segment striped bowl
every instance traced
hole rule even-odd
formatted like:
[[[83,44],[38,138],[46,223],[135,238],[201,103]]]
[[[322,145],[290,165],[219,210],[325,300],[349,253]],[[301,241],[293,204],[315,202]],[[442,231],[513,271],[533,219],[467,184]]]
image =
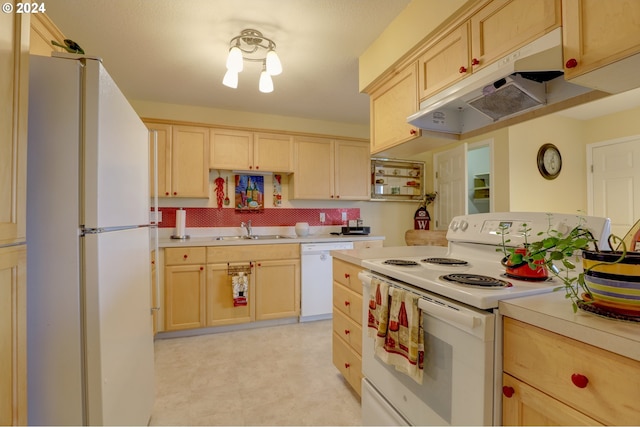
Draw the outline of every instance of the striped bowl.
[[[585,282],[592,295],[593,304],[607,310],[631,316],[640,316],[640,252],[628,252],[622,261],[612,264],[602,264],[616,262],[622,253],[618,252],[605,252],[583,251],[583,267],[585,271]]]

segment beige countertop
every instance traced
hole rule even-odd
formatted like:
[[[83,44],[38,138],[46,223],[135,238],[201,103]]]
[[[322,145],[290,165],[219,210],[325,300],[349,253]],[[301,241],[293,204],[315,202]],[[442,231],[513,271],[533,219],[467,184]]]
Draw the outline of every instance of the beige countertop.
[[[299,237],[292,235],[285,238],[261,239],[216,240],[216,236],[195,236],[188,239],[172,239],[169,237],[161,237],[158,241],[160,248],[175,247],[206,246],[229,246],[270,244],[305,243],[317,243],[340,242],[378,240],[384,240],[385,236],[368,235],[364,236],[360,235],[338,235],[323,234],[321,235],[311,235],[304,237]]]
[[[446,254],[448,248],[439,246],[398,246],[394,247],[370,248],[363,249],[343,250],[331,251],[331,256],[353,264],[360,265],[362,260],[380,258],[389,258],[405,256],[429,256],[442,255]]]
[[[579,309],[577,313],[573,312],[570,301],[565,299],[563,290],[547,294],[504,300],[499,303],[499,310],[501,314],[577,340],[640,361],[640,322],[630,322],[605,318]]]

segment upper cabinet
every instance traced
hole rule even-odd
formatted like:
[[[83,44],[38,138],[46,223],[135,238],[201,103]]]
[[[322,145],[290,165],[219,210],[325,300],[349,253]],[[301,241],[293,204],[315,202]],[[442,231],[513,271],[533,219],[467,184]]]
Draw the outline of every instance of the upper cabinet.
[[[509,53],[531,42],[556,28],[561,27],[561,0],[493,0],[474,14],[470,19],[471,29],[471,65],[474,72],[500,59]]]
[[[369,200],[369,145],[365,142],[336,140],[314,137],[294,137],[294,152],[295,170],[291,179],[292,189],[291,199],[337,200]]]
[[[288,135],[265,133],[257,133],[239,130],[223,129],[211,129],[210,134],[211,149],[209,167],[215,169],[274,172],[283,172],[288,173],[293,171],[293,137]]]
[[[155,138],[152,131],[156,130],[158,143],[157,152],[158,197],[167,197],[209,198],[209,129],[204,127],[145,123],[150,131],[150,142]],[[154,166],[152,160],[151,173],[151,182],[154,183]],[[153,159],[153,144],[149,144],[152,150],[150,158]],[[150,194],[154,195],[153,188]]]
[[[407,123],[407,117],[419,110],[418,93],[418,65],[416,61],[399,70],[395,71],[389,76],[377,87],[370,92],[371,138],[371,153],[375,154],[384,150],[419,137],[422,133],[419,129]]]
[[[573,82],[608,92],[617,93],[640,86],[640,78],[637,71],[640,66],[640,2],[636,0],[611,0],[607,1],[585,0],[563,0],[562,5],[563,33],[563,52],[565,64],[565,77]]]
[[[0,91],[3,95],[0,101],[2,105],[0,109],[0,246],[26,241],[26,187],[28,86],[29,76],[28,70],[29,50],[29,14],[1,13],[0,18],[0,62],[3,70],[0,74]]]

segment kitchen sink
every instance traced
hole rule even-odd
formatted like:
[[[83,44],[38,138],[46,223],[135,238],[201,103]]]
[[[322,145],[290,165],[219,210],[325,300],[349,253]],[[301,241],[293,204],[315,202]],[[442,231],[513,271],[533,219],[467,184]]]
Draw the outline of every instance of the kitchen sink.
[[[281,235],[254,235],[250,236],[245,235],[241,236],[218,236],[213,239],[216,240],[226,241],[230,240],[232,241],[235,240],[259,240],[280,239],[284,239],[293,238],[293,236]]]

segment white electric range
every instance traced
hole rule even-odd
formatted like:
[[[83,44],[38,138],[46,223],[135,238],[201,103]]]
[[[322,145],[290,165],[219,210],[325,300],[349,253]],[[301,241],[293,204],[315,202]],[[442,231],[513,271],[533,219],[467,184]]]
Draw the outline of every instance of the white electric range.
[[[501,324],[497,308],[500,300],[549,292],[562,284],[556,280],[525,281],[506,276],[501,261],[504,255],[499,249],[503,240],[500,229],[507,229],[507,246],[518,246],[526,241],[522,230],[527,229],[528,241],[539,239],[538,235],[551,229],[566,233],[579,224],[588,228],[604,249],[610,232],[610,219],[563,214],[523,213],[508,212],[470,215],[454,217],[446,234],[450,245],[444,257],[440,249],[435,249],[433,258],[421,250],[421,256],[407,256],[364,260],[362,264],[367,270],[359,275],[363,285],[363,341],[362,362],[363,378],[362,413],[364,425],[499,425],[501,421]],[[367,333],[368,301],[377,279],[420,296],[418,304],[422,313],[425,348],[424,384],[420,384],[374,357],[373,340]]]

